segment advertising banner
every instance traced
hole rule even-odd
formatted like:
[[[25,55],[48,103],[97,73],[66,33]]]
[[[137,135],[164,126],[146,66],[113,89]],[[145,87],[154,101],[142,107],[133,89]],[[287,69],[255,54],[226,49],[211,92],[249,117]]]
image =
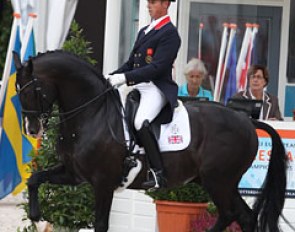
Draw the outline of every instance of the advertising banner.
[[[271,139],[267,133],[261,130],[256,130],[259,138],[259,146],[257,154],[255,159],[252,165],[244,175],[241,180],[239,184],[239,190],[242,195],[256,195],[259,193],[260,189],[263,184],[266,174],[268,170],[268,167],[272,145]],[[274,127],[281,137],[285,148],[288,159],[287,176],[287,188],[286,197],[295,198],[295,135],[295,122],[283,122],[281,124],[276,122]],[[282,129],[278,128],[281,126]]]

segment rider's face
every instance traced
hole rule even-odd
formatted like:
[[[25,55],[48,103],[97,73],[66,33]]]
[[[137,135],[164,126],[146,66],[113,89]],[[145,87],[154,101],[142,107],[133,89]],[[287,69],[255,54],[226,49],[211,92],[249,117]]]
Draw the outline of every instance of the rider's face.
[[[157,19],[167,14],[168,8],[170,4],[170,2],[166,0],[148,0],[148,4],[147,5],[151,18],[156,20]]]

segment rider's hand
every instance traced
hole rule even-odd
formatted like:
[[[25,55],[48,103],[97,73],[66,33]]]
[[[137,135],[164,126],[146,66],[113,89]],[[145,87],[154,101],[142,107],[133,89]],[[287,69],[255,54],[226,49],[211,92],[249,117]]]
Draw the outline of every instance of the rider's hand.
[[[115,87],[117,87],[125,83],[126,83],[126,81],[125,74],[121,73],[122,74],[118,74],[110,75],[110,77],[108,79],[111,85]]]
[[[108,74],[107,74],[103,76],[106,77],[104,78],[108,80],[112,75]]]

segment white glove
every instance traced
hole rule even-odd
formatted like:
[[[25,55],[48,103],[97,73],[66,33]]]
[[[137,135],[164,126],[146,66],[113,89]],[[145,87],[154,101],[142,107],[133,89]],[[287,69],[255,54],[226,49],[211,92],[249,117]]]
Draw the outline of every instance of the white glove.
[[[110,75],[110,77],[108,79],[111,85],[115,87],[119,87],[121,85],[126,83],[126,81],[125,74],[121,73],[122,74],[118,74]]]
[[[108,74],[107,74],[103,76],[106,77],[104,78],[108,80],[112,75]]]

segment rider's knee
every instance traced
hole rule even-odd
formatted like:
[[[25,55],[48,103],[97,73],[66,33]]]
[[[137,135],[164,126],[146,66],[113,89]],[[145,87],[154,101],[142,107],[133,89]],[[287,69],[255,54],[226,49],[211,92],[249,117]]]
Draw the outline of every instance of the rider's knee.
[[[142,127],[146,125],[147,126],[149,125],[149,121],[146,119],[144,119],[136,118],[134,122],[134,126],[137,131],[141,129]]]

